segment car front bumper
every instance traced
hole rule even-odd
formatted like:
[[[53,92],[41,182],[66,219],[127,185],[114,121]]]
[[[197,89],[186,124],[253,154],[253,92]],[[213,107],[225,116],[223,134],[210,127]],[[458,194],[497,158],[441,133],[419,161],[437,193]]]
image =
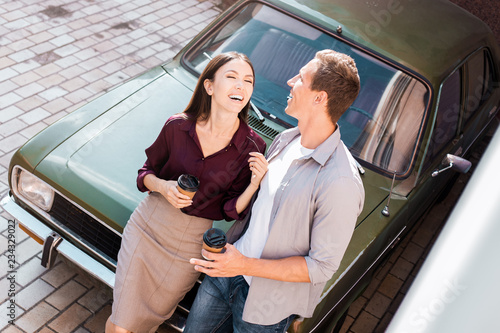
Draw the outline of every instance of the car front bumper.
[[[101,281],[113,289],[115,280],[115,273],[111,270],[68,241],[63,238],[54,250],[59,254],[65,257],[93,277]],[[11,195],[7,194],[0,202],[0,204],[7,213],[13,217],[15,221],[30,232],[32,238],[37,238],[45,243],[48,238],[55,234],[56,232],[29,213],[15,202]]]

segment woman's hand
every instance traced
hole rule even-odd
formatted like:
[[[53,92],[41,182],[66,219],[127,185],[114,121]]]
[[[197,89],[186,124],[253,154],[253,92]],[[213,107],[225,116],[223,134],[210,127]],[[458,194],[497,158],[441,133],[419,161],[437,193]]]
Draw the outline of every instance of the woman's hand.
[[[248,159],[250,169],[252,173],[251,184],[258,187],[268,169],[268,163],[266,159],[263,154],[256,152],[250,152],[251,157]]]
[[[165,180],[160,180],[159,185],[159,191],[167,200],[171,204],[176,208],[183,208],[191,205],[193,201],[192,201],[190,197],[186,195],[181,193],[177,188],[177,182],[172,180],[167,181]]]

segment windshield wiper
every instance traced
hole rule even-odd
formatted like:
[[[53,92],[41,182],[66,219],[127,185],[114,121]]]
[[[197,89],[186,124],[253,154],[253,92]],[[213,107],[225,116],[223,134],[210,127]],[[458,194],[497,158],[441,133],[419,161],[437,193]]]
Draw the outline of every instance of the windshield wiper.
[[[210,60],[214,59],[206,52],[201,53],[209,60]]]
[[[252,101],[250,101],[250,105],[253,110],[256,114],[258,118],[262,123],[265,119],[264,117],[260,111],[255,105]]]

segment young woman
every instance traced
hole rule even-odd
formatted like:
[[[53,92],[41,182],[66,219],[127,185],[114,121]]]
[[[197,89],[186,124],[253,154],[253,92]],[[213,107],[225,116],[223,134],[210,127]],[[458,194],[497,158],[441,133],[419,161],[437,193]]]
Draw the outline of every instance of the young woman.
[[[245,55],[233,52],[217,55],[211,60],[201,75],[189,104],[184,112],[168,119],[155,142],[146,151],[147,159],[137,178],[138,189],[150,192],[132,214],[124,230],[116,274],[112,312],[106,324],[106,332],[151,332],[172,315],[178,303],[193,286],[199,275],[188,261],[192,257],[201,258],[202,234],[212,226],[212,221],[223,219],[230,220],[243,218],[251,199],[267,170],[267,162],[264,157],[265,143],[246,123],[255,77],[252,64]],[[200,180],[200,186],[193,199],[179,192],[176,186],[178,177],[182,174],[192,174]]]

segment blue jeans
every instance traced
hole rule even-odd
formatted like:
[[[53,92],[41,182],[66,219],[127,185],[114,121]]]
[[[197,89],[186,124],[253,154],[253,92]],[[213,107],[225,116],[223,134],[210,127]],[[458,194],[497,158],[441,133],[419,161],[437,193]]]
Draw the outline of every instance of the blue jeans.
[[[244,305],[248,294],[249,286],[242,276],[238,276],[230,278],[216,278],[205,276],[190,311],[184,331],[184,333],[223,333],[227,332],[242,333],[274,333],[285,332],[295,316],[293,315],[274,325],[259,325],[246,322],[242,319]]]

